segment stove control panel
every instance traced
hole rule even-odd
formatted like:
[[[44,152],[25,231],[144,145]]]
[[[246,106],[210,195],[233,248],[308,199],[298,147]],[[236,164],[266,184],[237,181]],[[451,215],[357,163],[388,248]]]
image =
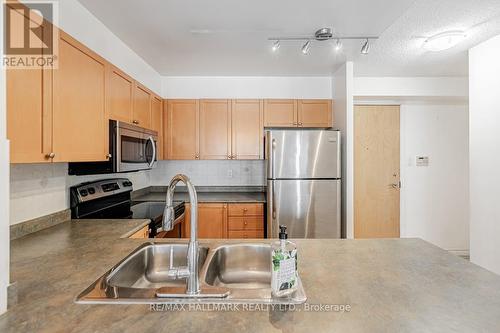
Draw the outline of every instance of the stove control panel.
[[[118,178],[116,179],[109,179],[91,182],[88,182],[77,185],[70,188],[71,197],[71,201],[72,205],[76,205],[81,203],[122,193],[132,192],[133,186],[132,182],[128,179],[124,178]]]

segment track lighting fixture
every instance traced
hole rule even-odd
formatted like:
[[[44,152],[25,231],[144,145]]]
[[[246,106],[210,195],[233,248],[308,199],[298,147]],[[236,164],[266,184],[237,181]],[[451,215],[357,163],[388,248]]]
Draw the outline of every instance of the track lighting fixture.
[[[279,48],[280,42],[287,41],[305,41],[301,49],[301,52],[306,55],[309,54],[311,46],[311,41],[317,42],[321,42],[331,40],[335,41],[334,49],[338,52],[343,47],[342,42],[344,40],[366,40],[362,47],[361,52],[363,54],[368,54],[370,50],[370,41],[374,40],[379,38],[375,36],[338,36],[334,35],[332,28],[321,28],[315,32],[313,36],[290,36],[272,37],[267,39],[274,42],[271,50],[275,51]]]

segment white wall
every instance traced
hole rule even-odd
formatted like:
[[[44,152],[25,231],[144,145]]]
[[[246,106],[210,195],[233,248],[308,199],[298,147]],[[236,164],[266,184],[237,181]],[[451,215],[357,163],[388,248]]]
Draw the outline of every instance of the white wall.
[[[418,237],[430,242],[442,248],[459,253],[467,253],[469,248],[469,211],[468,126],[468,107],[464,105],[420,105],[402,104],[401,109],[401,178],[403,186],[401,190],[401,237]],[[430,162],[428,167],[416,167],[415,156],[428,156]]]
[[[470,249],[471,261],[500,275],[500,135],[500,35],[499,35],[471,49],[469,53],[470,99]]]
[[[328,99],[332,98],[331,77],[162,77],[162,83],[163,87],[162,91],[164,98],[245,98],[283,98],[310,99],[321,98]]]
[[[442,99],[446,98],[451,99],[466,100],[468,95],[468,77],[356,77],[354,80],[354,95],[358,98],[362,97],[369,98],[371,97],[376,98],[381,97],[386,98],[391,97],[420,98],[427,101],[437,98]]]
[[[334,128],[341,130],[342,150],[342,211],[343,237],[354,238],[353,217],[353,168],[354,164],[353,145],[354,132],[353,121],[353,62],[348,62],[335,72],[332,78],[332,94],[334,102]]]
[[[6,109],[5,94],[6,90],[5,77],[5,72],[3,66],[0,66],[0,184],[3,184],[0,187],[0,314],[6,311],[7,305],[7,287],[9,283],[9,268],[10,254],[9,225],[8,221],[9,211],[9,198],[8,194],[9,190],[9,144],[6,138]],[[4,12],[3,14],[4,7],[2,4],[0,11],[0,27],[4,27]],[[3,29],[0,35],[0,54],[3,54],[4,41],[3,40]]]
[[[265,186],[265,162],[260,160],[254,161],[237,160],[233,161],[214,161],[160,161],[157,168],[151,171],[151,184],[159,186],[162,185],[166,186],[172,177],[179,173],[187,174],[195,186]]]
[[[161,94],[161,77],[157,72],[92,14],[76,0],[64,0],[59,2],[59,20],[58,24],[60,28],[118,67],[137,80],[158,94]]]

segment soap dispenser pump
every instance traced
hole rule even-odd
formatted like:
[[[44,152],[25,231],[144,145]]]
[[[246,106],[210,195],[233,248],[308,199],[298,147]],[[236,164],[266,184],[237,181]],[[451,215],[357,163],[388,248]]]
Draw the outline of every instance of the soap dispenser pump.
[[[271,280],[272,294],[276,297],[285,297],[294,293],[297,289],[298,276],[297,271],[297,249],[295,244],[287,240],[288,237],[287,232],[287,227],[283,225],[280,225],[279,241],[273,242],[271,254],[271,269],[272,273]]]

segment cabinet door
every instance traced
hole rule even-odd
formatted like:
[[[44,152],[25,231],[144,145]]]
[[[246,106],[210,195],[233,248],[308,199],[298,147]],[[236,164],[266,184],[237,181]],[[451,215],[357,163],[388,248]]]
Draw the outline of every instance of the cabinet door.
[[[232,113],[231,117],[232,123],[232,159],[263,159],[263,102],[260,100],[232,100]]]
[[[154,95],[152,99],[151,106],[151,113],[152,119],[151,128],[158,133],[158,155],[157,159],[159,160],[163,159],[163,107],[162,105],[163,103],[161,98],[155,95]]]
[[[167,130],[165,140],[165,149],[168,160],[186,160],[199,159],[199,104],[198,100],[168,100],[167,105],[167,116],[164,120]]]
[[[61,162],[68,162],[103,161],[107,159],[108,149],[108,132],[105,95],[106,67],[105,60],[66,34],[61,31],[59,45],[59,67],[53,71],[53,151],[55,155],[54,161]]]
[[[298,122],[297,117],[297,100],[281,99],[268,99],[264,101],[264,125],[267,127],[296,127]]]
[[[109,68],[109,88],[107,93],[109,116],[110,119],[131,123],[133,115],[133,103],[134,81],[133,79],[112,65]]]
[[[332,115],[333,113],[331,100],[298,100],[298,123],[299,127],[332,127]]]
[[[133,115],[133,123],[144,128],[151,128],[151,93],[144,87],[136,83],[134,92]]]
[[[200,100],[200,159],[231,159],[231,105],[229,100]]]
[[[52,102],[51,98],[52,72],[50,67],[43,69],[6,69],[6,95],[7,117],[7,136],[10,141],[10,163],[27,163],[52,162],[47,156],[52,150]],[[16,20],[23,22],[26,18],[18,11],[11,10],[11,20]],[[11,31],[11,33],[23,34],[20,28],[19,31]],[[38,41],[38,45],[32,45],[41,47],[42,42]],[[22,27],[21,23],[12,27]],[[42,35],[46,29],[42,25]],[[35,40],[30,42],[37,43]]]
[[[198,238],[213,239],[226,239],[228,234],[227,219],[227,204],[221,203],[198,203]],[[190,238],[190,224],[191,220],[190,211],[190,204],[186,205],[185,221],[183,231],[183,238]]]

